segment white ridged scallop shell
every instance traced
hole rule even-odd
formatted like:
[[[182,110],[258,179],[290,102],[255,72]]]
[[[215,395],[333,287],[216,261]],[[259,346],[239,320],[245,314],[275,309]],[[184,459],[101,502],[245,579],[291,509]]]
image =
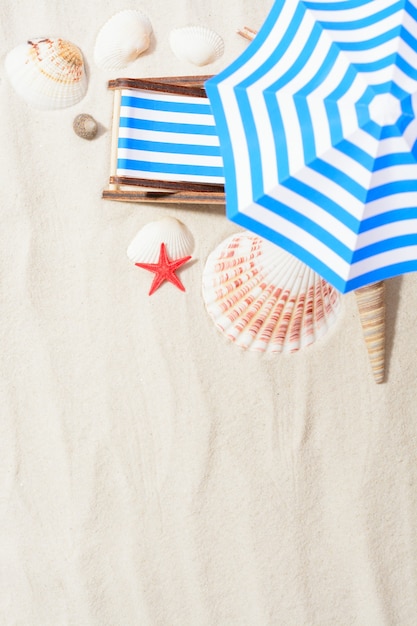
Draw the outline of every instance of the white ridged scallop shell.
[[[88,84],[83,57],[80,49],[71,42],[58,38],[39,38],[30,40],[26,43],[18,46],[9,52],[5,59],[5,69],[11,83],[16,92],[29,104],[36,108],[48,110],[66,108],[78,103],[85,95]]]
[[[203,274],[202,291],[207,310],[217,327],[227,338],[243,348],[271,353],[292,352],[309,345],[325,334],[336,319],[340,306],[340,294],[332,286],[299,260],[277,246],[245,230],[228,238],[209,255]]]
[[[186,26],[188,27],[177,28],[172,30],[169,35],[169,43],[172,51],[179,60],[186,61],[198,66],[206,65],[215,61],[222,56],[224,49],[224,43],[222,38],[214,31],[202,26]]]
[[[98,67],[108,70],[116,70],[125,68],[149,47],[152,33],[152,26],[148,17],[142,13],[136,10],[123,10],[112,16],[103,26],[97,36],[94,49],[94,60]]]
[[[130,244],[127,250],[127,255],[129,259],[135,263],[156,263],[159,258],[161,243],[165,243],[168,255],[172,259],[181,258],[190,255],[193,250],[194,244],[194,240],[192,235],[188,228],[181,222],[175,218],[167,216],[159,220],[146,224],[137,234]]]

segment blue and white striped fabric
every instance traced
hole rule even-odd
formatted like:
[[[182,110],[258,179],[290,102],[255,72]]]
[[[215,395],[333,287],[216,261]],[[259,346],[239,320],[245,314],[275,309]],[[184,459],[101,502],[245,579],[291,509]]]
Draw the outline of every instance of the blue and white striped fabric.
[[[181,181],[203,183],[224,184],[223,163],[215,124],[208,99],[204,98],[174,95],[137,89],[131,90],[122,90],[119,127],[117,170],[118,176],[167,181]]]
[[[233,64],[205,84],[217,125],[225,169],[227,214],[230,219],[285,248],[314,269],[342,292],[399,274],[417,270],[417,123],[415,117],[417,102],[417,0],[363,0],[315,1],[277,0],[256,38]]]

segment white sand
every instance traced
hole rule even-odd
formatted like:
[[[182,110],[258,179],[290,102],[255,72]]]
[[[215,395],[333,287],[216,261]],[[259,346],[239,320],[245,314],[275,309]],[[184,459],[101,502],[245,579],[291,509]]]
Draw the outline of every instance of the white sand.
[[[110,202],[100,199],[108,180],[112,99],[106,81],[119,75],[146,76],[217,72],[247,46],[234,30],[246,24],[258,29],[271,6],[271,1],[155,0],[133,5],[149,15],[156,35],[152,49],[125,72],[107,73],[94,67],[93,46],[99,28],[116,10],[133,7],[109,0],[99,3],[7,0],[0,6],[0,116],[1,227],[0,232],[1,348],[0,479],[0,620],[1,626],[414,626],[417,622],[416,565],[416,477],[417,275],[387,281],[388,380],[383,386],[373,383],[353,294],[345,295],[340,320],[324,339],[294,355],[269,357],[243,352],[223,338],[207,316],[201,296],[201,275],[208,253],[238,228],[226,220],[222,211]],[[57,34],[80,45],[89,66],[89,89],[84,101],[70,109],[45,113],[30,108],[12,91],[2,64],[7,51],[29,38]],[[175,215],[187,225],[195,237],[194,261],[181,272],[186,294],[167,283],[149,298],[150,274],[135,267],[126,257],[126,248],[141,226],[164,215]],[[190,23],[207,24],[225,37],[226,55],[213,66],[198,69],[175,59],[167,46],[169,29]],[[80,112],[92,113],[104,130],[92,143],[78,138],[72,131],[72,119]]]

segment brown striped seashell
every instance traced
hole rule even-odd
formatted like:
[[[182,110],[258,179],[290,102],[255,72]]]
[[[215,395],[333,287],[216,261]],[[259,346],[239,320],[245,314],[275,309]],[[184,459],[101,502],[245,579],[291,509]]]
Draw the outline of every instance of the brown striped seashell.
[[[385,372],[385,285],[383,280],[378,282],[355,290],[356,299],[365,342],[374,378],[376,383],[380,383],[384,382]]]
[[[37,38],[20,45],[11,50],[5,58],[5,69],[11,83],[16,92],[29,104],[35,108],[47,110],[61,109],[72,106],[80,101],[86,93],[88,84],[83,57],[79,48],[69,41],[59,38]]]
[[[338,317],[341,301],[339,292],[310,268],[276,245],[252,233],[246,231],[228,238],[209,255],[204,269],[202,289],[206,308],[218,329],[231,341],[243,348],[272,353],[293,352],[311,344],[325,334]]]
[[[94,139],[97,134],[98,130],[98,125],[95,119],[91,115],[87,114],[80,114],[76,116],[73,122],[73,129],[76,134],[80,137],[85,139],[90,140]]]

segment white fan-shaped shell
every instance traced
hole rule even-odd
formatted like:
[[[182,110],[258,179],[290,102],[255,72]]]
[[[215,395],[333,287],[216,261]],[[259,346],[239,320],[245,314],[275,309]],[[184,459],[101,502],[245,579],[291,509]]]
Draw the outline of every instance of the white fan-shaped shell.
[[[190,255],[194,247],[194,240],[192,235],[188,228],[181,222],[175,218],[167,216],[159,220],[146,224],[137,234],[130,244],[127,250],[127,255],[129,259],[135,263],[156,263],[159,258],[161,243],[165,243],[168,256],[172,259],[177,259]]]
[[[5,69],[11,83],[16,92],[29,104],[36,108],[49,110],[69,107],[79,102],[85,95],[88,83],[82,54],[79,48],[70,42],[59,38],[37,38],[29,41],[16,47],[7,54],[5,60]]]
[[[186,61],[198,66],[203,66],[213,62],[222,56],[224,49],[224,43],[222,38],[214,31],[202,26],[186,26],[188,27],[177,28],[172,30],[169,35],[169,43],[172,51],[179,60]]]
[[[340,294],[328,283],[303,263],[277,246],[246,231],[228,238],[213,251],[208,258],[203,274],[203,296],[208,312],[219,330],[229,339],[244,348],[266,352],[293,352],[312,343],[324,334],[336,319],[340,306]]]
[[[116,70],[125,68],[149,47],[152,33],[152,26],[148,17],[142,13],[136,10],[123,10],[112,16],[103,26],[97,36],[94,49],[94,60],[98,67],[109,70]]]

